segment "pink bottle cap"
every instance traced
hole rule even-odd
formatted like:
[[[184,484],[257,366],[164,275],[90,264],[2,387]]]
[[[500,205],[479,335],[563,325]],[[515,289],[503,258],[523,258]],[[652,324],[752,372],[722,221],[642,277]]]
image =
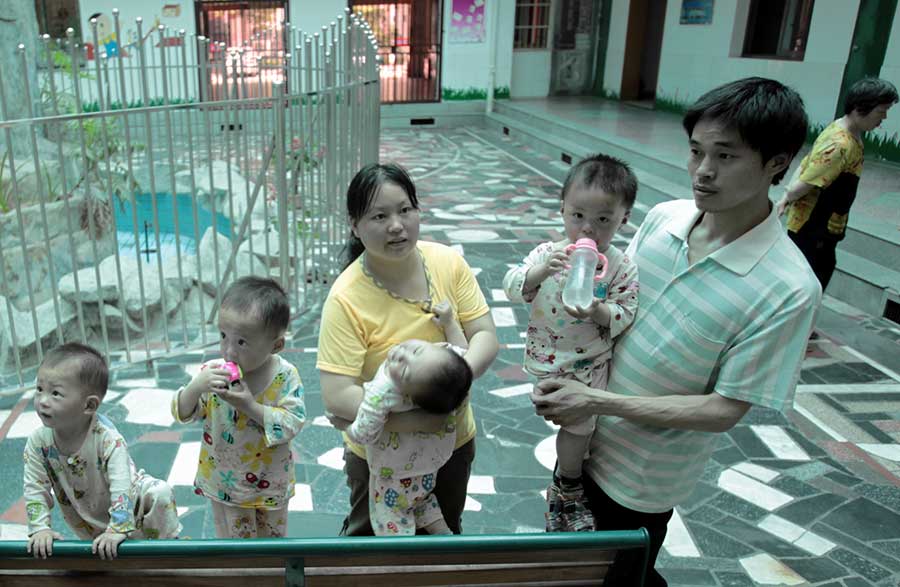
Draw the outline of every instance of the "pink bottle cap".
[[[598,251],[595,240],[588,238],[582,238],[577,240],[575,244],[570,244],[565,248],[566,252],[570,254],[577,248],[584,248],[593,251],[599,258],[598,264],[601,268],[600,273],[594,276],[594,281],[600,281],[606,274],[608,266],[608,260],[606,256]],[[568,264],[566,268],[571,268]]]
[[[581,238],[576,241],[573,248],[586,248],[591,250],[594,252],[599,254],[596,244],[594,240],[589,238]]]
[[[242,379],[242,372],[240,368],[236,363],[232,362],[226,362],[222,364],[221,368],[225,370],[229,371],[229,383],[233,383],[241,379]]]

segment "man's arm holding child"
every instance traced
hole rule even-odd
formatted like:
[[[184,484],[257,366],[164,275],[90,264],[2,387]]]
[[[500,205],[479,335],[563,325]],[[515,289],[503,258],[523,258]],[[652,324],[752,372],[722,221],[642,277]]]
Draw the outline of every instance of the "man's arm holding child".
[[[624,395],[604,390],[590,388],[576,381],[549,379],[537,384],[531,398],[539,415],[560,425],[566,425],[576,421],[586,413],[616,416],[646,425],[687,430],[718,432],[729,430],[742,419],[753,403],[780,410],[791,406],[800,366],[821,296],[818,282],[810,281],[804,289],[796,291],[787,305],[780,307],[774,315],[757,317],[754,327],[745,332],[743,337],[724,353],[720,361],[715,388],[711,393],[692,395],[672,395],[649,397]],[[776,343],[780,360],[761,363],[756,358],[773,353]]]
[[[715,392],[703,395],[677,395],[650,397],[628,396],[589,387],[576,381],[549,379],[537,383],[531,398],[539,415],[562,426],[572,424],[583,419],[585,414],[616,416],[649,426],[687,430],[722,432],[730,429],[744,416],[751,406],[748,402],[725,397]]]

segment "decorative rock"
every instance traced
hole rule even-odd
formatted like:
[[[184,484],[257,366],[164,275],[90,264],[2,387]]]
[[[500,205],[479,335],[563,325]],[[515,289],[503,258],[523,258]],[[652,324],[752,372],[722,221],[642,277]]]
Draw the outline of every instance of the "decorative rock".
[[[12,304],[8,307],[6,298],[0,295],[0,365],[4,364],[12,352],[34,351],[38,340],[42,341],[43,348],[54,345],[56,340],[57,320],[53,302],[49,301],[44,303],[37,307],[35,313],[37,320],[37,332],[30,312],[19,312]],[[67,341],[76,315],[74,306],[66,301],[60,300],[60,321],[59,325],[62,329],[64,337]],[[12,327],[9,322],[10,309],[12,313]],[[13,338],[13,325],[15,329],[15,341]]]
[[[108,304],[104,304],[101,306],[97,304],[86,304],[83,308],[83,314],[86,325],[100,329],[100,308],[102,307],[103,314],[108,331],[119,333],[127,326],[130,332],[141,332],[143,328],[129,318],[128,314],[122,312],[118,307]]]
[[[210,226],[201,240],[198,250],[199,262],[202,268],[202,287],[207,293],[214,295],[220,285],[216,279],[224,279],[232,247],[231,241],[226,237],[216,232]],[[235,258],[235,266],[229,275],[227,280],[228,284],[237,277],[251,274],[251,256],[246,252],[239,251]],[[218,255],[218,265],[216,263],[216,250]],[[215,271],[218,266],[218,273]]]

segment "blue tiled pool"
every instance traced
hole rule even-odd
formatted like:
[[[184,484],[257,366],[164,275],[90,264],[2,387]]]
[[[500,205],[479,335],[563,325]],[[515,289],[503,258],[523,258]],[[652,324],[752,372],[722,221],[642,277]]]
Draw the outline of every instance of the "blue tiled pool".
[[[156,202],[158,211],[161,254],[164,258],[175,254],[176,240],[176,215],[177,211],[178,233],[182,253],[196,254],[198,240],[213,223],[214,215],[208,208],[197,205],[198,227],[196,234],[194,228],[191,195],[185,193],[173,195],[168,193],[157,193]],[[153,199],[149,192],[135,195],[137,211],[139,242],[139,249],[142,253],[155,252],[156,246],[154,226]],[[120,252],[131,254],[135,251],[135,240],[131,200],[124,200],[115,206],[115,213],[118,243]],[[223,215],[217,212],[215,218],[217,232],[228,238],[232,234],[230,221]]]

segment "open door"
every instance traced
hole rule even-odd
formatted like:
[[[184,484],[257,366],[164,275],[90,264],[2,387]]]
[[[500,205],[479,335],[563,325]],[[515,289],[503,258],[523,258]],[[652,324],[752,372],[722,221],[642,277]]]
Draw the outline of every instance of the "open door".
[[[560,0],[555,3],[555,25],[552,46],[550,95],[580,95],[590,92],[592,81],[592,69],[597,38],[596,22],[598,17],[598,7],[600,3],[592,0]]]
[[[381,77],[381,103],[439,102],[441,94],[440,79],[441,57],[441,24],[442,0],[399,0],[392,2],[376,0],[351,0],[351,8],[354,13],[360,13],[370,25],[379,45],[379,54],[382,58]]]
[[[621,100],[652,108],[654,102],[659,69],[666,12],[666,0],[631,0],[629,11],[620,96]]]

